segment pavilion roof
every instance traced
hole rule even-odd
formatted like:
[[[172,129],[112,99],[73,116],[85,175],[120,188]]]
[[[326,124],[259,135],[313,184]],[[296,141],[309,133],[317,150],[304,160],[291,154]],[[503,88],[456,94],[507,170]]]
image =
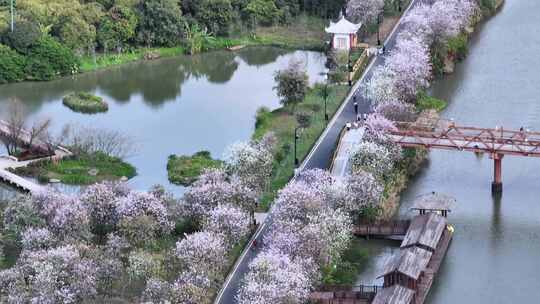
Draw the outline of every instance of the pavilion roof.
[[[394,285],[390,287],[384,288],[377,293],[372,303],[373,304],[409,304],[412,302],[415,292],[412,290],[399,285]]]
[[[392,256],[387,262],[384,267],[383,272],[378,278],[397,271],[398,272],[408,276],[409,277],[416,280],[420,277],[421,273],[425,270],[431,258],[432,253],[424,249],[417,247],[410,247],[412,248],[401,249],[400,252]]]
[[[353,23],[345,19],[345,17],[342,17],[337,23],[331,22],[330,21],[330,26],[325,29],[326,33],[339,34],[354,34],[358,32],[362,25],[362,23],[356,24]]]
[[[401,245],[401,248],[409,247],[419,245],[435,250],[438,243],[447,225],[447,221],[446,218],[434,213],[427,213],[429,214],[415,216],[412,221]]]

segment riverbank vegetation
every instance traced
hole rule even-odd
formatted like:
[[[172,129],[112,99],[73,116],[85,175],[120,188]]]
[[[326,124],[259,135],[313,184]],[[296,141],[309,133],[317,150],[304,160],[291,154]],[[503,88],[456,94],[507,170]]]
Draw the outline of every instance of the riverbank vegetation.
[[[223,162],[212,158],[210,152],[206,151],[200,151],[191,156],[182,156],[170,155],[167,164],[168,179],[171,183],[188,186],[195,182],[205,169],[210,169],[222,167]]]
[[[89,93],[83,92],[76,92],[68,95],[63,98],[63,104],[72,110],[76,112],[87,113],[95,113],[106,112],[108,109],[108,104],[104,101],[102,97],[96,96]]]
[[[324,1],[324,5],[318,1],[285,0],[251,0],[247,1],[225,0],[182,1],[168,0],[141,1],[137,0],[92,1],[34,0],[20,0],[15,2],[15,20],[13,30],[10,25],[10,1],[0,1],[0,83],[27,80],[46,80],[77,73],[82,69],[87,70],[143,59],[148,50],[156,52],[162,57],[240,45],[273,45],[296,48],[323,49],[324,45],[324,26],[327,19],[337,16],[346,0]]]

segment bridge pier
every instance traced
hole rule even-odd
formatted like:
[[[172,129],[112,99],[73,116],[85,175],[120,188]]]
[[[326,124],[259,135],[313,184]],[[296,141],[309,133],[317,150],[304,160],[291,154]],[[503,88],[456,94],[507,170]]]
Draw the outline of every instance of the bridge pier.
[[[493,153],[491,157],[494,161],[494,179],[492,183],[492,193],[494,194],[498,194],[502,193],[503,189],[502,178],[502,159],[504,155],[503,154]]]

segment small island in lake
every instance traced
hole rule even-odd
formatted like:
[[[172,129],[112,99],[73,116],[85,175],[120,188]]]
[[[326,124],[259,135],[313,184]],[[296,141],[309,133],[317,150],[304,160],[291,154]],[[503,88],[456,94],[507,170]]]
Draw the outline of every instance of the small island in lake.
[[[89,93],[83,92],[76,92],[68,95],[63,98],[63,104],[72,110],[76,112],[85,113],[91,114],[104,112],[108,111],[108,105],[101,97],[93,95]]]

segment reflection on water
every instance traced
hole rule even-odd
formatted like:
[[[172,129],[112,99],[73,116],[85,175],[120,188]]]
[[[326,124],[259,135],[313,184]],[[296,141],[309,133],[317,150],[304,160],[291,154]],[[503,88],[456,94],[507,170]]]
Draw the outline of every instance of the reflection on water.
[[[540,186],[540,159],[508,156],[503,159],[503,174],[504,194],[494,198],[491,193],[491,181],[493,173],[493,162],[486,156],[478,157],[471,153],[444,151],[431,151],[429,165],[404,194],[400,213],[402,217],[418,195],[431,191],[447,193],[457,198],[457,206],[449,216],[449,220],[455,227],[455,236],[426,303],[431,304],[470,303],[484,304],[537,303],[540,293],[537,275],[540,268]],[[537,72],[540,68],[540,37],[536,34],[540,24],[537,14],[540,10],[540,1],[507,0],[503,10],[483,26],[472,41],[469,58],[457,66],[456,73],[434,85],[433,92],[436,96],[449,100],[450,105],[443,115],[447,118],[454,118],[457,122],[475,126],[492,127],[499,125],[517,129],[522,126],[540,131],[540,108]]]
[[[274,90],[273,72],[287,66],[292,58],[302,59],[306,65],[311,82],[322,81],[321,73],[324,69],[325,56],[320,53],[300,51],[290,52],[275,48],[246,48],[237,53],[224,51],[203,54],[191,57],[185,56],[132,64],[54,81],[35,83],[27,82],[0,86],[0,117],[4,115],[8,98],[17,97],[28,106],[30,118],[47,116],[53,118],[54,128],[58,130],[68,122],[119,130],[133,137],[137,143],[138,152],[128,160],[137,167],[139,175],[130,182],[134,188],[146,189],[155,184],[163,184],[176,193],[182,193],[184,188],[171,185],[167,182],[166,161],[169,154],[192,154],[201,150],[209,150],[214,157],[221,157],[225,147],[235,141],[249,139],[254,129],[255,113],[260,106],[276,109],[279,103]],[[61,98],[72,91],[88,91],[103,97],[109,104],[109,111],[103,114],[87,115],[72,112],[61,104]]]

